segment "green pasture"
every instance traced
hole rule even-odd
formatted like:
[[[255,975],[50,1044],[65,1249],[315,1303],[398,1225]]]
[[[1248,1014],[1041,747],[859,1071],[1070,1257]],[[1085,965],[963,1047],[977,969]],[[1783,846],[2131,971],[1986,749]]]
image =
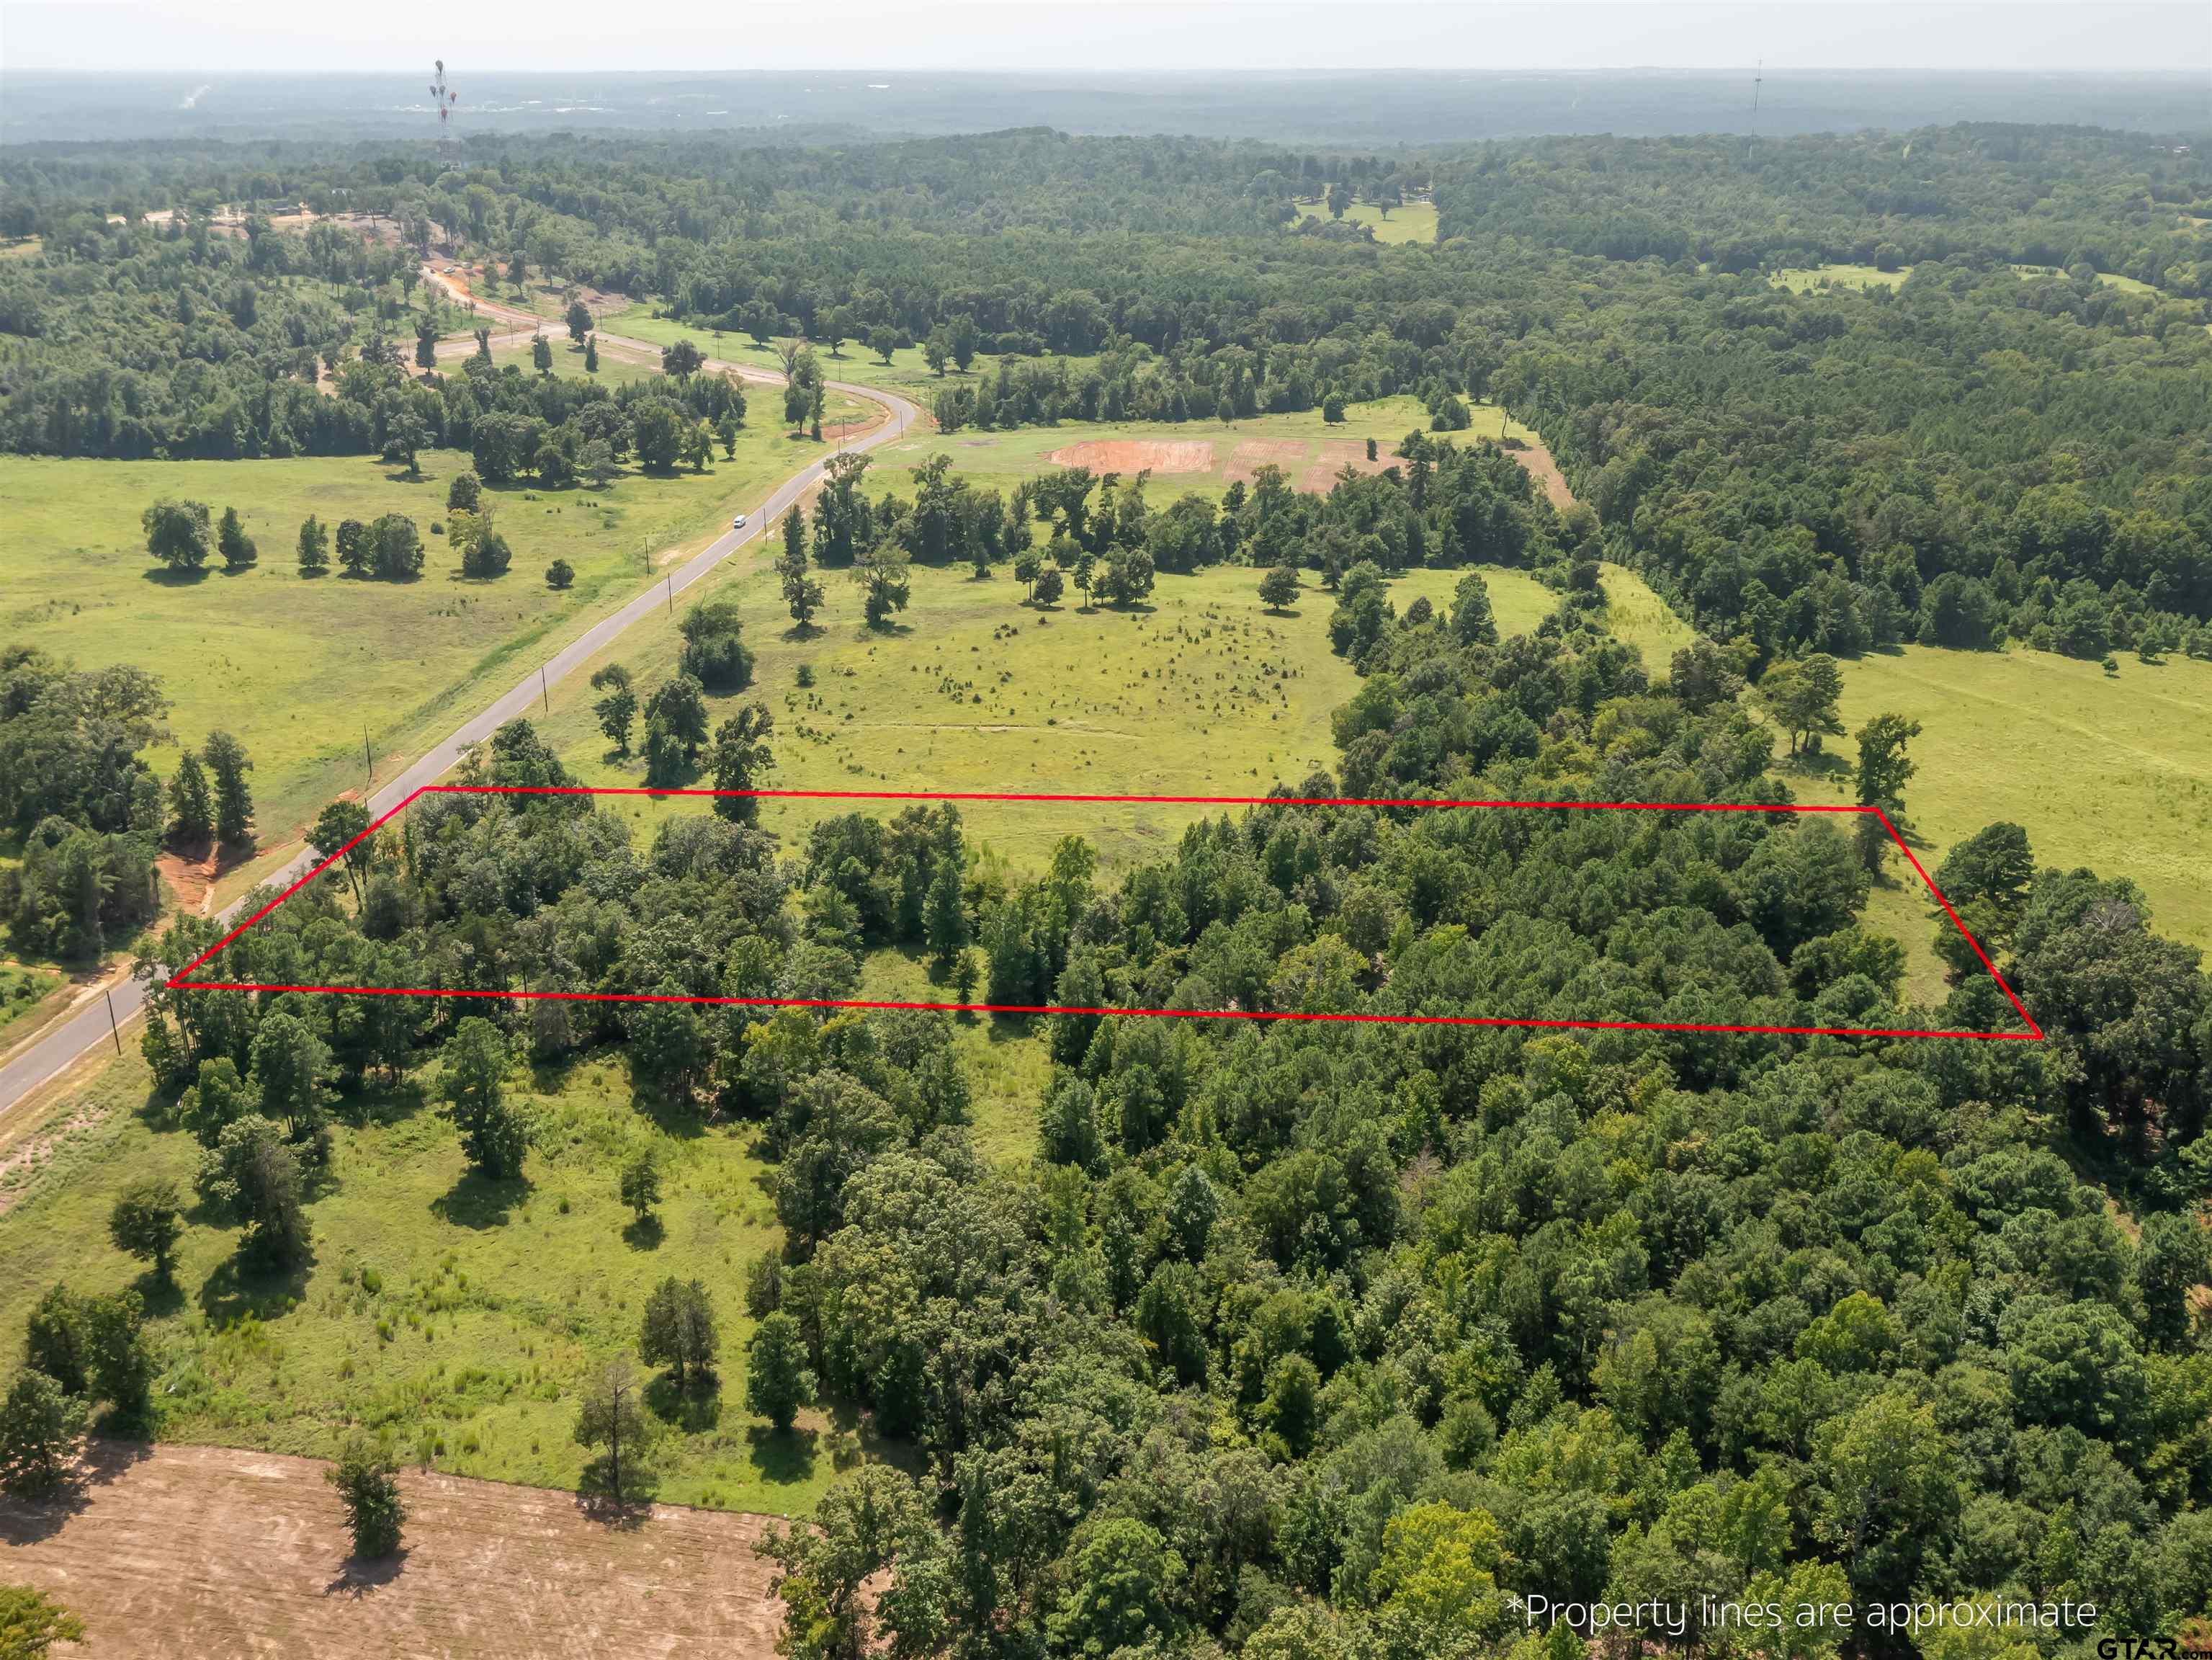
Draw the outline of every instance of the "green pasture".
[[[211,728],[232,730],[252,754],[260,840],[266,848],[290,841],[328,799],[362,782],[364,732],[383,776],[469,714],[530,646],[567,635],[632,593],[672,554],[705,545],[738,508],[755,509],[775,483],[818,453],[818,447],[758,422],[741,430],[735,459],[662,478],[626,474],[604,491],[516,488],[494,491],[496,521],[515,551],[513,569],[498,581],[463,581],[432,522],[443,520],[447,482],[469,462],[460,453],[425,452],[419,481],[368,457],[215,462],[131,462],[0,456],[0,638],[31,642],[88,668],[131,662],[159,673],[173,705],[168,724],[180,741],[197,745]],[[403,511],[424,531],[426,573],[407,585],[300,576],[295,561],[297,526],[311,511],[328,524]],[[174,577],[147,558],[138,520],[143,507],[162,495],[238,507],[259,549],[259,564],[234,576],[214,563],[198,576]],[[577,574],[566,594],[548,588],[542,572],[557,556]],[[157,748],[152,759],[165,770],[177,751]]]
[[[639,1317],[648,1290],[666,1274],[707,1281],[720,1319],[721,1390],[678,1407],[659,1392],[653,1464],[663,1499],[745,1511],[805,1512],[839,1469],[870,1452],[853,1425],[805,1412],[795,1433],[781,1437],[744,1409],[744,1268],[781,1244],[769,1171],[752,1152],[754,1128],[659,1122],[635,1105],[625,1067],[612,1055],[510,1077],[537,1136],[520,1181],[491,1183],[466,1171],[454,1131],[422,1093],[435,1074],[427,1067],[400,1090],[343,1104],[331,1181],[309,1205],[315,1257],[296,1278],[239,1277],[234,1229],[190,1214],[173,1291],[110,1244],[106,1218],[122,1187],[144,1177],[170,1177],[189,1194],[199,1147],[185,1133],[155,1127],[142,1110],[149,1079],[135,1050],[52,1110],[50,1152],[10,1174],[0,1212],[0,1360],[14,1362],[28,1308],[58,1280],[85,1292],[137,1285],[154,1314],[161,1438],[329,1456],[356,1427],[389,1434],[400,1457],[459,1474],[543,1486],[574,1486],[584,1458],[570,1437],[581,1386],[601,1363],[635,1348]],[[654,1223],[639,1228],[617,1196],[617,1170],[646,1146],[660,1160],[663,1193]]]
[[[1137,466],[1110,467],[1084,446],[1145,441],[1187,447],[1172,464],[1152,465],[1147,498],[1155,508],[1192,489],[1216,497],[1235,479],[1249,480],[1261,465],[1279,465],[1293,487],[1325,491],[1346,462],[1366,470],[1364,440],[1376,439],[1379,466],[1392,460],[1396,442],[1412,430],[1428,429],[1428,417],[1416,398],[1400,396],[1346,406],[1344,422],[1328,424],[1318,410],[1262,416],[1231,423],[1076,423],[992,431],[968,428],[950,435],[915,432],[877,450],[870,483],[878,489],[910,494],[908,470],[940,451],[952,457],[957,471],[981,485],[1005,489],[1058,466],[1086,463],[1096,472],[1119,471],[1126,483],[1133,479]],[[1486,403],[1474,406],[1472,428],[1449,436],[1462,441],[1509,434],[1534,442],[1534,435]]]
[[[595,375],[586,371],[584,350],[570,342],[564,330],[547,336],[553,346],[552,373],[567,378],[594,380],[611,386],[661,377],[658,367],[605,350],[600,352],[599,370]],[[495,366],[502,368],[512,365],[527,374],[536,373],[532,347],[526,342],[515,347],[500,344],[511,337],[495,334],[492,356]],[[754,390],[748,387],[749,413]]]
[[[2008,819],[2026,828],[2040,866],[2089,866],[2107,878],[2126,876],[2142,888],[2159,932],[2212,948],[2212,665],[2175,657],[2153,666],[2126,657],[2112,677],[2094,664],[2025,648],[1981,654],[1911,646],[1846,663],[1841,717],[1852,732],[1876,713],[1894,711],[1921,721],[1923,730],[1911,749],[1918,769],[1905,795],[1916,851],[1932,873],[1945,849],[1992,822]],[[1848,739],[1829,740],[1826,769],[1802,781],[1803,800],[1847,800],[1856,750]]]
[[[1356,689],[1356,677],[1327,646],[1329,596],[1313,589],[1285,615],[1269,614],[1256,597],[1257,572],[1241,566],[1161,578],[1148,605],[1081,611],[1076,594],[1042,611],[1022,603],[1023,586],[1006,572],[979,582],[964,569],[913,568],[911,603],[890,631],[864,626],[858,589],[839,571],[819,572],[828,601],[807,636],[796,633],[777,590],[769,545],[726,567],[715,587],[743,605],[757,666],[750,690],[709,700],[715,722],[750,701],[765,703],[776,721],[770,787],[850,790],[1254,795],[1334,763],[1328,716]],[[1116,869],[1166,853],[1203,808],[1165,806],[968,804],[962,810],[972,835],[1024,870],[1040,868],[1061,836],[1084,834]],[[641,760],[612,757],[591,712],[596,694],[581,672],[555,689],[547,728],[567,763],[588,783],[636,786],[644,781]],[[646,693],[673,672],[679,641],[672,618],[636,627],[612,652]],[[762,821],[794,842],[839,803],[771,803]],[[629,805],[642,823],[690,806],[638,800]],[[802,664],[815,678],[811,689],[796,683]]]
[[[897,349],[888,363],[861,340],[846,340],[835,356],[818,341],[811,347],[830,379],[894,391],[927,409],[940,392],[973,382],[1000,360],[993,355],[978,353],[965,373],[948,366],[941,377],[931,370],[918,344]],[[688,338],[707,356],[781,372],[781,360],[774,345],[758,345],[749,334],[736,331],[717,331],[697,324],[665,317],[651,303],[639,302],[601,319],[605,331],[665,347]],[[1060,358],[1075,373],[1096,362],[1092,356],[1066,356]]]
[[[1910,266],[1886,272],[1871,265],[1847,264],[1830,264],[1811,268],[1785,268],[1776,272],[1772,280],[1779,285],[1801,293],[1825,288],[1895,288],[1902,284],[1910,274]]]
[[[1776,283],[1801,293],[1824,288],[1896,288],[1904,283],[1913,269],[1909,265],[1893,271],[1883,271],[1869,265],[1843,263],[1806,268],[1785,268],[1776,272],[1772,279]],[[2126,293],[2155,296],[2160,290],[2139,280],[2115,273],[2099,272],[2099,282]],[[2011,268],[2023,277],[2065,277],[2066,272],[2060,268],[2014,264]]]
[[[1388,245],[1433,244],[1438,238],[1438,214],[1434,203],[1408,203],[1384,212],[1376,204],[1358,200],[1347,208],[1342,221],[1370,227],[1377,242]],[[1328,223],[1329,216],[1325,201],[1310,199],[1297,204],[1304,211],[1304,217]]]

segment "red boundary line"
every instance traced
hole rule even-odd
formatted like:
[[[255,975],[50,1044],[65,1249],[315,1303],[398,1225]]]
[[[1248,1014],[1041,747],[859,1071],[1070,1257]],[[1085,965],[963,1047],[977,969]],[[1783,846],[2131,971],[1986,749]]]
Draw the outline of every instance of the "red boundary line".
[[[1977,1041],[2044,1041],[2045,1036],[1880,806],[1828,805],[1098,794],[768,789],[731,791],[627,787],[459,785],[434,783],[421,786],[169,977],[166,988],[185,990],[685,1004],[725,1006],[787,1006],[1033,1015],[1058,1013],[1176,1018],[1817,1036],[1967,1039]],[[664,994],[414,988],[205,982],[186,978],[425,794],[672,797],[908,801],[951,801],[1443,809],[1495,808],[1531,810],[1874,815],[2028,1029],[2002,1032],[1565,1019],[1463,1015],[1293,1012],[1024,1006],[923,1001],[716,997]]]

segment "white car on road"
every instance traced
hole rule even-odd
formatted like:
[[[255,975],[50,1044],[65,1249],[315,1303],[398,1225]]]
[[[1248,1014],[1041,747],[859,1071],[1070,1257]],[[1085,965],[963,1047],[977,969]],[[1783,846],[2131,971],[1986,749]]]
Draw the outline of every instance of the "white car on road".
[[[744,527],[747,522],[747,516],[739,512],[732,520],[732,529],[741,529]]]

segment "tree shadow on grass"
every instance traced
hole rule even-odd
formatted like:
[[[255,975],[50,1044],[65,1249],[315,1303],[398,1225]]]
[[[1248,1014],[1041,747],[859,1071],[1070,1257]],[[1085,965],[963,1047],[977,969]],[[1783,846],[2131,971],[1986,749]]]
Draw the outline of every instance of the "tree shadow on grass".
[[[173,1270],[166,1276],[149,1268],[139,1274],[132,1283],[131,1288],[140,1296],[146,1314],[152,1318],[162,1318],[181,1312],[185,1304],[184,1291],[175,1279]]]
[[[675,1426],[689,1435],[701,1433],[718,1428],[722,1415],[722,1398],[718,1381],[702,1387],[695,1380],[691,1388],[678,1389],[672,1374],[664,1373],[651,1379],[642,1393],[646,1407],[658,1420]]]
[[[386,1556],[371,1560],[349,1558],[343,1564],[337,1577],[326,1584],[323,1594],[358,1599],[394,1581],[404,1569],[410,1553],[404,1546]]]
[[[52,1493],[33,1498],[0,1498],[0,1544],[11,1548],[40,1542],[58,1534],[70,1520],[88,1507],[94,1491],[108,1485],[151,1455],[152,1448],[143,1441],[95,1437],[86,1439],[72,1468]]]
[[[819,1433],[815,1430],[796,1427],[786,1432],[768,1426],[756,1425],[746,1431],[751,1462],[763,1481],[779,1485],[798,1484],[811,1480],[815,1468]]]
[[[149,569],[142,574],[144,580],[157,586],[167,587],[189,587],[204,581],[212,573],[204,567],[190,569],[179,569],[161,565]]]
[[[301,1299],[314,1262],[311,1249],[299,1263],[285,1269],[269,1270],[242,1263],[236,1254],[224,1259],[205,1279],[198,1294],[198,1304],[210,1324],[221,1330],[248,1313],[264,1323],[283,1316]]]
[[[622,1237],[634,1250],[657,1250],[665,1237],[665,1225],[657,1213],[649,1213],[641,1218],[635,1218],[623,1227]]]
[[[473,1170],[465,1172],[447,1193],[431,1202],[430,1209],[441,1219],[453,1225],[477,1230],[506,1225],[511,1211],[519,1204],[526,1202],[534,1189],[526,1177],[492,1178]]]

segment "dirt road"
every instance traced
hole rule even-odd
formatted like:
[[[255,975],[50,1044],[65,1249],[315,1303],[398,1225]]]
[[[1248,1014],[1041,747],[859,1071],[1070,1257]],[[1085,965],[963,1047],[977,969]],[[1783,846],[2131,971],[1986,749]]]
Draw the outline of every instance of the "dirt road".
[[[313,1660],[402,1657],[544,1657],[700,1656],[770,1660],[781,1610],[769,1590],[773,1566],[753,1554],[768,1518],[658,1505],[618,1524],[586,1514],[573,1494],[410,1471],[399,1477],[407,1511],[404,1553],[392,1562],[354,1566],[337,1505],[319,1461],[216,1448],[94,1444],[93,1475],[73,1499],[38,1506],[0,1499],[0,1581],[40,1587],[84,1620],[87,1643],[56,1651],[114,1660],[223,1660],[257,1655]]]

